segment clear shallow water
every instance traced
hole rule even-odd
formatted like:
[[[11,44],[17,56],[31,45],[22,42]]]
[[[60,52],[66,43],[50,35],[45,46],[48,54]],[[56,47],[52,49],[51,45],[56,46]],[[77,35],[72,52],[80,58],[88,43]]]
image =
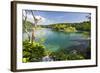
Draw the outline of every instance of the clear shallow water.
[[[50,29],[46,28],[44,28],[40,30],[36,30],[35,33],[35,40],[38,41],[41,39],[45,40],[45,42],[43,43],[46,47],[48,49],[52,51],[56,51],[60,49],[69,49],[69,47],[75,46],[83,44],[87,47],[88,45],[88,41],[85,40],[88,40],[88,37],[84,37],[86,36],[82,33],[84,32],[70,32],[72,33],[58,31],[54,31]],[[23,35],[23,40],[27,39],[28,38],[25,32]],[[30,34],[31,36],[31,31]]]

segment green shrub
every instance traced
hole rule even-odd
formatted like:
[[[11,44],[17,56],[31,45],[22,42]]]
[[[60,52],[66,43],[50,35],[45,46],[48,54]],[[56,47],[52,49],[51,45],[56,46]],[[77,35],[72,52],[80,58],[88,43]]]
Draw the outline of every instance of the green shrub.
[[[80,60],[85,59],[84,56],[83,56],[80,54],[68,54],[68,55],[67,59],[70,60]]]
[[[76,32],[77,31],[75,27],[68,27],[64,29],[64,31],[69,32]]]
[[[31,42],[27,41],[23,41],[23,62],[36,62],[41,61],[42,57],[45,56],[45,46],[42,45],[36,42],[29,43]]]
[[[66,54],[63,52],[59,52],[61,51],[57,52],[53,52],[49,55],[54,58],[55,61],[58,61],[67,60],[67,54]]]

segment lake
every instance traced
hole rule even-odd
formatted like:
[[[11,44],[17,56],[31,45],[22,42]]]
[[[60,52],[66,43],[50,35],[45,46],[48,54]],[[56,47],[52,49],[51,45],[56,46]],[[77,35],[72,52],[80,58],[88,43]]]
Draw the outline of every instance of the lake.
[[[83,34],[83,32],[69,32],[55,31],[48,28],[44,28],[36,30],[35,31],[35,41],[39,42],[37,41],[42,40],[43,41],[44,39],[43,45],[45,45],[47,49],[51,50],[52,51],[56,51],[60,49],[72,49],[76,48],[84,50],[85,49],[89,46],[90,39],[89,35],[88,37]],[[26,33],[24,33],[23,36],[23,40],[27,39],[28,37]],[[31,34],[33,32],[30,32],[30,36]]]

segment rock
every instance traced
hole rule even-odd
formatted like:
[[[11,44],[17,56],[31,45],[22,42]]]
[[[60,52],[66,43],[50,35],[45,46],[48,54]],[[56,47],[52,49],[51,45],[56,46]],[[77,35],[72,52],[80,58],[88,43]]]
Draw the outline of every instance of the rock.
[[[46,56],[42,58],[43,63],[44,62],[53,61],[53,59],[51,57],[47,56]]]

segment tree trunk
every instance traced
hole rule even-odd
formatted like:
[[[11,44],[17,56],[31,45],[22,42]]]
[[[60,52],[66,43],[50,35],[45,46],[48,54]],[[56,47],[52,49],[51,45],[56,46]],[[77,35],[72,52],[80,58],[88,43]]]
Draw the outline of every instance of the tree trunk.
[[[35,34],[34,36],[35,29],[33,29],[32,32],[32,40],[31,41],[33,42],[35,38]]]
[[[32,31],[32,40],[31,41],[33,42],[35,38],[34,31],[35,33],[35,29],[37,22],[37,21],[32,10],[31,11],[34,21],[34,25]]]

